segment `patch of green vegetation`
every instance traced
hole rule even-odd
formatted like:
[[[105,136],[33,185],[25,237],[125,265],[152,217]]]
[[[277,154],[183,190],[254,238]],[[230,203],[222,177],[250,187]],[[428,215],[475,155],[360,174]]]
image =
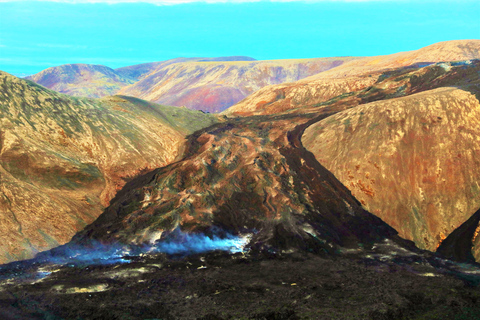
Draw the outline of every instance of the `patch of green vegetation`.
[[[313,105],[313,107],[327,106],[335,103],[341,100],[349,97],[355,95],[355,92],[347,92],[349,93],[344,93],[335,97],[330,99],[330,100],[320,103]]]
[[[470,187],[472,195],[475,197],[479,195],[480,193],[480,188],[477,183],[472,183]]]
[[[41,229],[37,229],[37,230],[40,234],[44,240],[48,245],[48,246],[52,247],[56,247],[60,245],[57,241]]]
[[[131,106],[128,106],[124,103],[118,103],[127,109],[136,108],[154,115],[157,119],[174,128],[186,134],[192,133],[196,131],[212,125],[218,122],[218,120],[214,115],[195,110],[157,104],[149,102],[136,98],[125,96],[115,96],[128,102]]]
[[[345,127],[344,132],[349,132],[349,130],[351,126],[351,120],[352,119],[348,118],[344,120],[343,123]]]
[[[368,127],[369,130],[372,130],[376,128],[379,124],[380,123],[374,123],[369,126]]]

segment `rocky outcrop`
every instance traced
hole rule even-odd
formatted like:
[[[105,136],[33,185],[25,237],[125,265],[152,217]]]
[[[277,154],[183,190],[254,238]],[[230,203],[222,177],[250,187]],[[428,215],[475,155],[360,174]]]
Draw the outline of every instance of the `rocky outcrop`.
[[[185,106],[189,108],[211,112],[219,112],[224,110],[262,87],[269,85],[295,81],[326,70],[336,67],[354,58],[333,58],[290,60],[217,62],[213,61],[207,62],[203,61],[185,62],[170,64],[158,68],[133,85],[123,89],[118,93],[137,97],[147,100],[170,105]]]
[[[66,242],[78,231],[97,217],[120,188],[129,180],[141,173],[167,164],[176,159],[183,145],[185,135],[216,122],[214,118],[200,112],[158,105],[134,98],[117,96],[97,100],[69,97],[46,89],[31,82],[0,72],[0,221],[0,262],[4,262],[32,257],[35,252],[53,247]]]
[[[73,96],[97,98],[112,95],[119,91],[122,88],[133,83],[137,80],[124,75],[108,67],[100,65],[78,64],[68,64],[49,68],[26,78],[55,91]]]
[[[391,70],[412,65],[423,66],[437,62],[450,61],[457,61],[475,59],[480,59],[480,40],[457,40],[437,43],[415,51],[406,52],[383,56],[369,57],[350,61],[330,70],[325,71],[293,83],[283,84],[266,87],[256,92],[237,104],[222,113],[231,116],[239,116],[271,114],[286,110],[294,109],[306,106],[313,106],[327,101],[331,98],[366,88],[374,84],[382,73]]]

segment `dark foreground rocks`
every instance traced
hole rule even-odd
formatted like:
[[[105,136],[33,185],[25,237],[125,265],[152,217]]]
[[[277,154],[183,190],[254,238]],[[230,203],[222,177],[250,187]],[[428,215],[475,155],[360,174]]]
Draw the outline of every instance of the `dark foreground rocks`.
[[[162,255],[135,257],[128,263],[107,265],[87,265],[41,266],[21,267],[30,270],[10,280],[8,272],[14,272],[14,266],[1,270],[2,284],[0,288],[0,319],[249,319],[480,319],[480,313],[480,269],[474,265],[459,265],[430,256],[417,255],[385,242],[371,250],[350,250],[339,255],[327,257],[306,253],[293,253],[280,256],[229,254],[220,252],[181,258]]]

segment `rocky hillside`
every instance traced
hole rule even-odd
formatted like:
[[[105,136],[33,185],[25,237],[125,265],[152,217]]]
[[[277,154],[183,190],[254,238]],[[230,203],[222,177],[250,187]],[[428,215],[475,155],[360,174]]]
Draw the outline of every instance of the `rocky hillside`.
[[[378,216],[397,230],[401,236],[414,241],[421,248],[435,250],[443,239],[472,215],[480,206],[480,177],[478,157],[480,153],[479,142],[480,92],[479,68],[478,62],[463,64],[441,64],[419,69],[410,69],[384,74],[375,85],[365,89],[361,95],[352,95],[347,99],[360,99],[371,92],[389,99],[362,104],[355,108],[344,111],[312,125],[305,131],[302,141],[321,163],[349,188],[366,209]],[[475,248],[476,259],[480,258],[478,243]],[[403,97],[405,91],[413,94]]]
[[[73,96],[97,98],[112,95],[119,91],[121,88],[134,83],[136,79],[124,75],[108,67],[100,65],[76,64],[68,64],[49,68],[26,78],[55,91]]]
[[[133,98],[119,96],[107,97],[100,100],[69,97],[44,88],[34,83],[0,72],[0,223],[0,263],[30,257],[37,251],[47,249],[66,242],[78,231],[97,217],[119,189],[130,179],[138,174],[167,164],[176,159],[182,147],[185,135],[217,121],[212,117],[199,112],[154,104]]]
[[[271,116],[236,118],[191,136],[184,160],[164,168],[158,169],[129,183],[100,217],[74,238],[74,243],[87,243],[93,239],[105,243],[135,243],[154,242],[177,228],[188,231],[207,232],[216,227],[234,234],[256,230],[253,242],[255,246],[280,248],[287,250],[292,247],[319,247],[328,251],[328,246],[353,246],[383,237],[392,237],[396,232],[362,208],[358,202],[340,182],[348,183],[340,174],[339,181],[318,163],[329,149],[324,149],[317,143],[328,143],[332,150],[348,150],[352,148],[337,130],[325,139],[314,140],[319,133],[314,130],[331,121],[347,133],[354,129],[355,120],[341,121],[337,119],[347,113],[366,115],[373,105],[386,105],[397,102],[409,107],[409,112],[416,113],[408,101],[418,101],[419,105],[439,99],[439,112],[443,112],[441,100],[447,99],[446,104],[456,103],[475,119],[473,114],[477,100],[470,92],[478,92],[479,61],[464,63],[443,63],[421,68],[417,67],[402,68],[382,75],[374,86],[332,99],[324,104],[302,108],[301,112],[277,114]],[[454,206],[462,202],[464,211],[434,213],[408,212],[408,218],[396,207],[379,216],[398,227],[402,235],[414,240],[424,247],[424,237],[433,242],[436,235],[430,236],[425,231],[428,226],[450,233],[474,212],[468,210],[477,206],[474,194],[466,194],[451,200]],[[411,169],[423,154],[406,163],[408,173],[380,168],[380,174],[372,177],[375,165],[382,165],[371,160],[373,167],[363,170],[370,160],[360,156],[362,178],[369,171],[369,184],[355,180],[355,185],[368,191],[372,180],[388,177],[389,181],[399,181],[398,190],[410,197],[396,200],[404,206],[412,205],[418,186],[403,177],[412,175]],[[352,155],[340,152],[333,157],[339,163],[326,167],[336,173],[340,162],[352,163],[352,173],[358,163],[353,161],[360,153],[354,150]],[[467,181],[452,178],[445,168],[449,182],[434,189],[438,194],[461,183],[475,181],[475,175]],[[395,197],[395,189],[387,182],[378,192]],[[307,126],[303,140],[316,157],[302,148],[300,137]],[[381,128],[389,128],[394,124],[383,115]],[[376,121],[368,121],[366,130],[374,130]],[[428,172],[420,178],[423,184],[432,178]],[[477,166],[474,158],[464,166],[471,169]],[[376,151],[379,147],[364,145],[360,149]],[[436,134],[431,123],[419,123],[428,129]],[[385,132],[379,130],[379,140],[389,138]],[[466,141],[465,146],[474,151],[474,142]],[[446,114],[439,114],[443,121],[451,121]],[[381,198],[382,204],[391,203],[390,198]],[[383,114],[375,109],[370,112],[379,117]],[[467,133],[469,129],[462,121],[451,126],[464,125]],[[402,114],[399,119],[407,122],[408,116]],[[423,189],[417,193],[424,197],[427,191]],[[420,173],[427,168],[418,163]],[[443,88],[458,85],[463,89]],[[400,227],[394,219],[404,220]],[[418,115],[422,119],[431,119],[426,115]],[[398,155],[392,161],[402,162]],[[424,227],[416,219],[426,222]],[[392,130],[392,136],[400,130]],[[458,143],[455,137],[451,144]],[[419,219],[415,215],[428,217]],[[449,193],[447,197],[459,194]]]
[[[411,65],[424,66],[435,62],[450,61],[461,61],[473,59],[480,59],[480,40],[457,40],[437,43],[415,51],[406,52],[383,56],[370,57],[352,60],[332,69],[295,82],[265,87],[259,90],[234,106],[225,111],[224,114],[232,116],[237,115],[241,116],[252,115],[271,114],[306,106],[312,106],[326,101],[334,97],[368,87],[374,84],[382,73],[388,70]]]
[[[422,68],[410,67],[384,73],[374,86],[332,99],[320,105],[302,108],[301,112],[278,114],[270,116],[237,118],[204,130],[191,137],[183,160],[133,180],[120,191],[105,212],[93,223],[73,238],[74,244],[88,244],[92,240],[104,243],[151,243],[168,236],[174,229],[211,234],[216,228],[233,234],[252,233],[252,247],[279,250],[305,249],[329,251],[333,248],[367,245],[384,237],[397,240],[394,229],[365,210],[342,183],[353,189],[351,183],[366,195],[359,198],[365,202],[379,197],[385,211],[385,204],[399,203],[396,207],[378,215],[399,229],[401,235],[414,240],[420,246],[435,249],[440,240],[435,232],[444,232],[446,236],[462,224],[476,209],[478,198],[474,190],[476,161],[473,155],[475,151],[474,139],[475,116],[479,86],[480,61],[463,63],[441,63]],[[445,121],[440,139],[449,139],[460,148],[466,149],[461,155],[449,156],[457,149],[448,150],[444,159],[438,149],[429,149],[432,138],[422,138],[420,132],[412,136],[404,126],[412,121],[414,129],[435,135],[440,120]],[[343,137],[355,129],[358,117],[383,116],[381,125],[372,120],[368,122],[359,141],[366,141],[373,131],[379,130],[379,146],[366,144],[354,149]],[[319,128],[333,122],[335,130],[325,139],[316,140]],[[354,178],[339,176],[340,182],[326,169],[331,169],[336,176],[343,163],[347,163]],[[325,169],[321,164],[331,150],[341,150],[333,156],[337,162]],[[472,118],[470,125],[461,119],[450,125],[460,109],[466,118]],[[438,166],[424,162],[429,152],[441,161]],[[387,159],[383,162],[362,156],[362,151]],[[389,163],[399,163],[405,166],[404,172],[385,166]],[[450,130],[465,130],[466,137],[451,135]],[[444,198],[455,197],[439,205],[438,199],[444,193]],[[427,185],[439,196],[432,201]],[[398,153],[393,141],[399,141],[398,152],[406,150],[405,157]],[[452,167],[461,165],[459,176],[455,176]],[[460,210],[442,212],[442,205]],[[322,148],[320,143],[329,143],[332,149]],[[303,150],[302,140],[312,153]],[[418,151],[409,159],[409,150]],[[343,121],[346,114],[350,115],[350,121]],[[360,163],[358,178],[354,173]],[[382,188],[371,190],[377,183]],[[410,209],[402,212],[402,205]],[[424,106],[431,102],[435,107]],[[390,142],[389,137],[399,138]]]
[[[354,58],[331,58],[291,60],[215,62],[185,62],[172,64],[162,67],[151,73],[135,84],[121,90],[120,94],[133,96],[155,102],[178,106],[185,106],[189,108],[211,112],[220,112],[233,105],[247,96],[261,88],[268,85],[295,81],[338,66]]]

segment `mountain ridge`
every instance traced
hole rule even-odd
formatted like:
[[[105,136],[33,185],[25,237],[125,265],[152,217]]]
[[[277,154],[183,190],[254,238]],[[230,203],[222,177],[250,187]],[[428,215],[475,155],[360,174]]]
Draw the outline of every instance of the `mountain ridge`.
[[[301,107],[322,103],[334,97],[367,87],[372,86],[383,73],[393,69],[414,65],[421,66],[444,61],[462,61],[474,59],[480,59],[480,40],[455,40],[451,41],[441,42],[416,50],[382,56],[364,57],[350,61],[331,69],[292,83],[286,83],[262,88],[230,108],[221,113],[225,115],[235,116],[271,114]]]

